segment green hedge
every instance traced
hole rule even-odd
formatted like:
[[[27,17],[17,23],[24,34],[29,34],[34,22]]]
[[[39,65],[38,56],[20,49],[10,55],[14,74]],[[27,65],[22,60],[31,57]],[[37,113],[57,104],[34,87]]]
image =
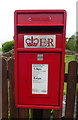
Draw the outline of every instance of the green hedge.
[[[14,49],[14,40],[10,41],[9,41],[2,44],[2,52],[4,53],[9,51],[13,49]]]

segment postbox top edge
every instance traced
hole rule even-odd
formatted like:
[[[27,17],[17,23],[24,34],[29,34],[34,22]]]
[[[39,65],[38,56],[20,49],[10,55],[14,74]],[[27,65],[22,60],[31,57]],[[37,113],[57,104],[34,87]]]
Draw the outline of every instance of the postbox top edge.
[[[16,14],[21,13],[19,14],[28,13],[65,13],[66,14],[67,13],[66,10],[62,9],[53,9],[49,10],[15,10],[14,13]]]

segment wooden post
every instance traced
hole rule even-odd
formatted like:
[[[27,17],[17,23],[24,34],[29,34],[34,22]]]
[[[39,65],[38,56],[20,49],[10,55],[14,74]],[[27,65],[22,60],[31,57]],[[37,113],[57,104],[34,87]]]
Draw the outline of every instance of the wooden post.
[[[47,120],[45,119],[50,120],[51,110],[43,109],[33,109],[32,112],[32,120]]]
[[[55,120],[62,120],[62,109],[60,110],[54,110],[53,115],[54,118],[53,120],[57,119]]]
[[[29,109],[21,108],[19,108],[19,119],[22,119],[29,120]]]
[[[77,101],[76,112],[76,120],[78,120],[78,90],[77,92]],[[77,78],[77,85],[78,83],[78,76]],[[77,65],[77,70],[78,68],[78,63]]]
[[[74,113],[74,112],[75,98],[76,87],[77,79],[77,62],[73,61],[71,63],[70,61],[68,68],[68,72],[67,85],[67,94],[66,101],[66,105],[65,118],[67,119],[70,118],[68,119],[73,119],[74,115],[73,117]]]
[[[2,119],[2,59],[0,54],[0,119]]]
[[[43,120],[42,116],[43,118],[43,110],[41,109],[33,109],[32,115],[33,113],[32,118],[32,120]]]
[[[12,119],[17,118],[18,118],[18,108],[15,107],[15,97],[14,84],[14,59],[10,59],[8,62],[8,73],[10,84],[10,118],[14,118]]]
[[[43,120],[50,120],[51,112],[51,110],[48,110],[44,109],[43,112]]]
[[[8,119],[8,86],[7,73],[7,63],[5,59],[3,57],[2,59],[2,119]]]
[[[76,120],[78,120],[78,91],[77,93],[77,101],[76,112]]]

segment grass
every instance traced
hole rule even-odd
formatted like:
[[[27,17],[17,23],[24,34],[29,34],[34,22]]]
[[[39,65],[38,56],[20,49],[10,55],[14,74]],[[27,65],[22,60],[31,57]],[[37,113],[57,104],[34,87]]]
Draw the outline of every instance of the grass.
[[[65,81],[64,84],[63,94],[66,95],[67,85],[67,83]]]

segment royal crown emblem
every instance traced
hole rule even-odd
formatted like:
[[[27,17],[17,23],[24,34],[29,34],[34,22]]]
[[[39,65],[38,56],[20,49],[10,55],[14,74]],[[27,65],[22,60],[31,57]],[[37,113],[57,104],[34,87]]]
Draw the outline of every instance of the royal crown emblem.
[[[28,47],[29,46],[37,46],[39,42],[39,39],[37,38],[33,38],[33,36],[30,37],[32,38],[27,38],[25,41]]]

